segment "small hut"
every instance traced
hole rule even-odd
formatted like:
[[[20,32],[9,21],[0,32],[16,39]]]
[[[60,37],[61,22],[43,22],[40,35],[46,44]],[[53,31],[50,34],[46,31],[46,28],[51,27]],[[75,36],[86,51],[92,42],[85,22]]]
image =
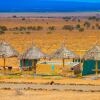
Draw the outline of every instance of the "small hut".
[[[6,63],[6,58],[14,57],[18,57],[19,53],[9,44],[5,42],[0,42],[0,58],[3,58],[4,60],[4,69],[5,71]]]
[[[65,66],[65,59],[78,59],[80,57],[73,52],[68,49],[63,45],[64,46],[60,46],[62,47],[60,48],[55,52],[51,55],[51,59],[52,58],[62,59],[63,65],[63,70]],[[79,69],[80,69],[80,68],[79,67]]]
[[[27,67],[32,70],[33,68],[34,70],[34,74],[36,74],[36,65],[38,60],[47,56],[47,55],[43,53],[40,49],[33,45],[33,46],[26,51],[20,58],[20,67],[22,68],[26,68]]]
[[[83,57],[85,60],[83,64],[83,68],[82,75],[86,75],[95,74],[95,72],[97,76],[100,71],[100,46],[96,44],[96,45],[86,52],[86,53]]]

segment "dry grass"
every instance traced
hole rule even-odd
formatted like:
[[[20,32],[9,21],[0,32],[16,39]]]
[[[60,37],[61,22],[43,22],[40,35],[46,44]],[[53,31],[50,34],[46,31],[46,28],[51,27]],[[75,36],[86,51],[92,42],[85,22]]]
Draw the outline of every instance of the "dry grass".
[[[62,30],[62,28],[63,26],[68,24],[69,25],[75,25],[79,23],[79,24],[84,25],[82,24],[86,21],[84,20],[80,21],[82,22],[73,21],[69,21],[67,22],[60,18],[30,18],[23,21],[19,18],[20,19],[12,18],[0,18],[0,25],[2,25],[6,26],[10,28],[24,26],[41,26],[45,28],[49,27],[50,26],[55,26],[56,28],[56,30],[51,32],[51,34],[47,34],[48,30],[35,31],[31,31],[31,34],[21,34],[18,32],[20,34],[14,34],[12,31],[6,32],[6,34],[0,36],[0,40],[5,40],[5,41],[10,43],[16,49],[21,53],[22,53],[34,43],[37,46],[41,48],[44,52],[49,54],[56,50],[58,48],[59,48],[65,38],[66,47],[67,47],[78,54],[83,55],[86,50],[87,50],[96,43],[97,39],[99,42],[99,36],[100,30],[93,30],[89,29],[88,31],[86,28],[84,32],[80,32],[77,30],[70,31]],[[15,59],[7,59],[6,65],[9,65],[17,67],[19,66],[19,62],[18,60],[14,58]],[[92,26],[93,25],[100,22],[91,21]],[[3,65],[3,61],[1,60],[0,59],[0,63],[1,67]]]

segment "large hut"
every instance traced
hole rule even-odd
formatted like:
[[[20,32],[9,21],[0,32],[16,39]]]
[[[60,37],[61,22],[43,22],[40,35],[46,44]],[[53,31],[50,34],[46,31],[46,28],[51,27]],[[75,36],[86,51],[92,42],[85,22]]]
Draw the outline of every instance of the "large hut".
[[[1,41],[0,44],[0,58],[3,58],[4,60],[4,70],[6,66],[6,58],[18,57],[19,53],[9,44],[5,42]]]
[[[79,57],[79,56],[75,54],[75,53],[71,51],[63,45],[59,48],[59,49],[52,54],[51,57],[52,58],[62,59],[63,62],[63,68],[65,64],[64,63],[65,63],[65,59],[78,59]]]
[[[46,56],[47,55],[40,50],[40,49],[33,45],[33,46],[26,51],[20,58],[20,67],[23,68],[27,68],[27,67],[32,70],[33,68],[34,70],[34,74],[36,74],[36,65],[38,60],[42,58],[45,58]]]
[[[85,60],[83,64],[83,68],[82,75],[86,75],[95,74],[95,72],[97,76],[100,71],[100,46],[96,44],[96,45],[86,52],[86,53],[83,57]]]

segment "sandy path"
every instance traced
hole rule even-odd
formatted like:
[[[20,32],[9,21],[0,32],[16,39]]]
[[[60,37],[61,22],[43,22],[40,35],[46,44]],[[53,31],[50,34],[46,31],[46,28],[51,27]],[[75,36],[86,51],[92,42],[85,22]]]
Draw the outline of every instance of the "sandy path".
[[[77,92],[73,91],[75,92],[69,91],[35,91],[31,90],[27,91],[23,90],[25,91],[20,91],[24,94],[20,95],[16,95],[16,91],[14,90],[0,90],[0,100],[53,100],[51,99],[56,100],[100,100],[100,93],[98,92]]]
[[[22,89],[20,90],[29,89],[40,90],[44,89],[42,90],[61,90],[59,91],[67,90],[80,91],[98,91],[99,93],[100,89],[100,86],[86,85],[55,85],[41,84],[20,84],[6,83],[0,83],[0,89],[8,88],[9,90],[9,88],[12,89]]]

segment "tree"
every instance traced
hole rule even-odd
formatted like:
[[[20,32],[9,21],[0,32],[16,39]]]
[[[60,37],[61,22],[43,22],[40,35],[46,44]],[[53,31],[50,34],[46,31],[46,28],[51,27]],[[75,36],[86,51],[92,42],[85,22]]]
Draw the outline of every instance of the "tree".
[[[0,26],[0,30],[5,31],[7,31],[8,30],[6,26]]]
[[[87,29],[88,28],[92,25],[87,21],[84,23],[84,25]]]
[[[80,29],[81,28],[80,24],[77,24],[76,27],[76,29]]]

